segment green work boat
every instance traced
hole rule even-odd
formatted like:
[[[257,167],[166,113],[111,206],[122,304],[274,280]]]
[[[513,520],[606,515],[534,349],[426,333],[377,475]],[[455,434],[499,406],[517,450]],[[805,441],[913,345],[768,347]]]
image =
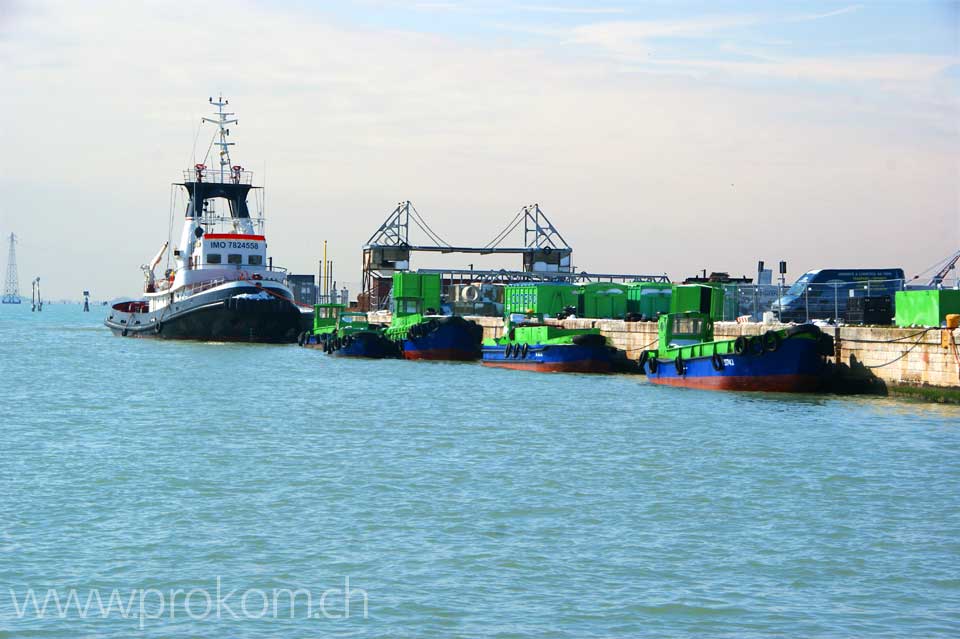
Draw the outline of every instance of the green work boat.
[[[369,323],[366,313],[346,310],[343,304],[317,304],[314,308],[314,329],[300,336],[300,342],[302,346],[318,348],[331,355],[346,357],[358,357],[378,359],[399,357],[399,351],[394,342],[386,336],[384,327]]]
[[[563,283],[531,283],[506,286],[504,293],[505,328],[503,337],[484,340],[482,351],[482,364],[492,367],[551,372],[609,373],[636,370],[636,365],[628,360],[623,352],[611,346],[598,328],[565,328],[557,322],[549,322],[546,318],[561,319],[571,314],[582,313],[595,316],[605,314],[626,313],[626,298],[625,287],[608,283],[596,283],[579,286]]]
[[[387,338],[394,342],[405,359],[472,361],[480,358],[480,347],[483,330],[477,323],[459,316],[441,314],[440,274],[432,273],[394,273],[392,322],[385,332]]]
[[[760,335],[714,340],[714,320],[718,312],[718,298],[722,305],[722,291],[706,285],[676,286],[674,291],[672,312],[658,318],[658,349],[642,353],[640,363],[650,381],[657,384],[706,389],[787,392],[807,392],[817,390],[821,385],[826,364],[825,357],[833,352],[833,339],[811,324],[770,329]]]

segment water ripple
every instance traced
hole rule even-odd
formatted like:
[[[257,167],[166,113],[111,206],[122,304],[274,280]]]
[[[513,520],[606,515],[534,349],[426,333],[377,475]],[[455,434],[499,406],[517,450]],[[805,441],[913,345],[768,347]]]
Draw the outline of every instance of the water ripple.
[[[295,347],[152,342],[114,338],[76,307],[49,306],[40,315],[21,309],[0,308],[0,372],[6,394],[0,413],[6,433],[0,468],[0,637],[152,637],[588,637],[953,636],[960,634],[960,409],[882,399],[723,394],[649,386],[642,378],[539,375],[460,364],[344,361]],[[317,599],[325,590],[343,587],[345,577],[369,595],[369,614],[340,618],[191,619],[181,614],[140,622],[137,618],[18,617],[8,592],[48,589],[157,590],[226,589],[309,589]]]

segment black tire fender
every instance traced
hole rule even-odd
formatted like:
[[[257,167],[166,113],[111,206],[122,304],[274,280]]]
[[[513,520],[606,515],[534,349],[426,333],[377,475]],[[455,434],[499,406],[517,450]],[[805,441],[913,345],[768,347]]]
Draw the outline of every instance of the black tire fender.
[[[711,358],[711,363],[715,371],[720,371],[724,369],[725,365],[722,357],[718,353],[714,353]]]
[[[512,343],[508,343],[504,352],[504,358],[506,359],[511,357],[513,350],[513,345]]]
[[[648,357],[648,361],[646,362],[648,374],[656,374],[658,370],[659,366],[659,362],[657,358],[656,353]]]
[[[677,375],[683,376],[686,372],[685,363],[682,357],[679,353],[674,362],[675,368]]]
[[[744,355],[747,351],[747,338],[741,335],[734,340],[734,353],[738,355]]]
[[[776,352],[780,347],[782,339],[779,333],[769,329],[762,337],[764,349],[769,352]]]

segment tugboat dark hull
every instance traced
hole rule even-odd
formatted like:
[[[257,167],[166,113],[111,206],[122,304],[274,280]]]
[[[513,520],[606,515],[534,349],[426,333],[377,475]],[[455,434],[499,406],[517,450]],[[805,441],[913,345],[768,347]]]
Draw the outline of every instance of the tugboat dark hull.
[[[303,318],[299,308],[289,300],[274,297],[263,299],[232,295],[221,300],[217,298],[184,302],[172,309],[168,308],[153,312],[121,313],[115,310],[104,322],[116,336],[130,337],[209,341],[269,343],[294,343],[302,330]],[[259,289],[250,289],[254,293]]]

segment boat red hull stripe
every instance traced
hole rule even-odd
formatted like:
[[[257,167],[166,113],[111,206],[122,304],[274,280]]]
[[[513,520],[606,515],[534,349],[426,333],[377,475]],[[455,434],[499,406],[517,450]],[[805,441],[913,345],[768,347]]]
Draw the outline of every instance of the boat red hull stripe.
[[[203,239],[220,239],[243,240],[248,240],[265,241],[265,236],[261,235],[248,235],[240,234],[218,233],[208,233],[203,235]]]
[[[477,359],[477,353],[453,348],[446,349],[440,348],[435,349],[407,350],[403,350],[403,357],[408,360],[441,360],[464,361],[472,361]]]
[[[611,362],[607,361],[583,360],[552,362],[540,362],[527,360],[511,361],[484,360],[482,365],[490,367],[529,371],[548,372],[591,373],[608,373],[612,372]]]
[[[759,376],[666,377],[657,377],[647,376],[650,382],[656,384],[692,388],[714,390],[751,391],[774,392],[810,392],[817,389],[820,380],[816,375],[794,374],[785,375]]]

